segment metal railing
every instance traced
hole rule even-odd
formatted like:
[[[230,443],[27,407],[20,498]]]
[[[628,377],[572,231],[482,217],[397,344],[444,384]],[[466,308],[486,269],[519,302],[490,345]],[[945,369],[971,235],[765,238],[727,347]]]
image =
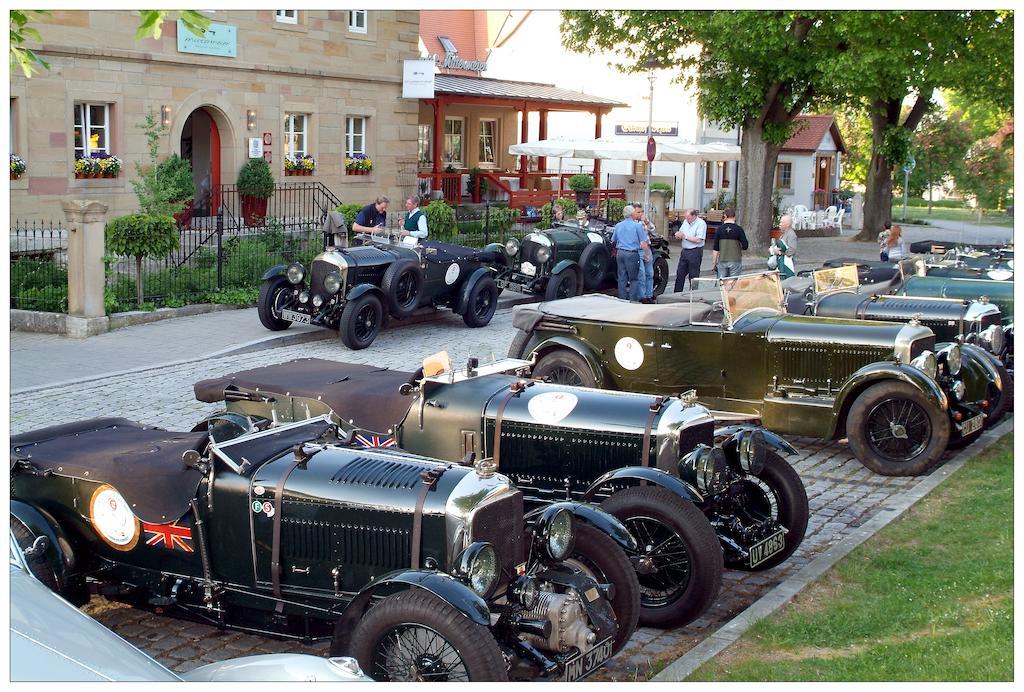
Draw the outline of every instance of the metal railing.
[[[67,311],[67,232],[61,222],[30,220],[15,220],[12,224],[10,237],[11,287],[11,308],[63,313]]]

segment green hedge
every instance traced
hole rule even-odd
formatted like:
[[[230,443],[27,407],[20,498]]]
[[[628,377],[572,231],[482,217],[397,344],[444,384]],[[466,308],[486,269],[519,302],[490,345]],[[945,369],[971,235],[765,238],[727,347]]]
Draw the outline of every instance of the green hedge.
[[[967,204],[962,200],[944,199],[942,200],[935,200],[931,205],[936,208],[965,208]],[[930,205],[927,199],[917,198],[910,198],[907,203],[908,207],[922,207],[926,208]],[[902,198],[895,198],[893,206],[902,206]]]
[[[29,258],[21,258],[11,263],[11,308],[62,313],[67,313],[67,270],[49,260]]]
[[[575,199],[559,198],[556,202],[561,206],[564,212],[564,220],[573,220],[579,209]],[[541,230],[552,227],[552,204],[550,202],[541,207],[541,221],[536,224],[536,229]]]

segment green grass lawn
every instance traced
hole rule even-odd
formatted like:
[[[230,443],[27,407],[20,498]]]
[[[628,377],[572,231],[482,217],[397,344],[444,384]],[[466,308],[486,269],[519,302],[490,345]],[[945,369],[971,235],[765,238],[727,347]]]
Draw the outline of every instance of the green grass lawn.
[[[963,208],[945,208],[933,207],[930,214],[926,207],[907,206],[907,218],[921,220],[938,219],[963,222],[969,224],[979,225],[977,210]],[[993,212],[989,214],[983,214],[980,224],[1013,228],[1015,222],[1003,212]],[[903,205],[899,203],[892,206],[892,220],[898,223],[903,216]]]
[[[734,645],[693,673],[690,680],[771,681],[979,681],[1013,681],[1013,438],[1012,433],[965,466],[900,518],[869,539],[774,615],[758,623]]]

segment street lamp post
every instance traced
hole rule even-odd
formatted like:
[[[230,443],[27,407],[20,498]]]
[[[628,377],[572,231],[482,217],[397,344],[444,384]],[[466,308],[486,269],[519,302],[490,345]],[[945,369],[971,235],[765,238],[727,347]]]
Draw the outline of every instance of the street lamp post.
[[[653,133],[653,102],[655,78],[655,68],[660,65],[655,59],[650,59],[645,63],[649,73],[648,77],[649,81],[649,114],[647,132],[648,142],[651,138]],[[646,170],[644,208],[648,214],[652,213],[650,207],[650,182],[653,164],[654,163],[648,160]]]

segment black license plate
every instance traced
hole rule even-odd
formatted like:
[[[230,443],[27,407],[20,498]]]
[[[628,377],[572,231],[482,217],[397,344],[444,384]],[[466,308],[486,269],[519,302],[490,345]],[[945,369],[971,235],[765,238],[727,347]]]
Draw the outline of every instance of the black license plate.
[[[601,642],[584,654],[579,654],[565,664],[564,682],[570,682],[580,680],[593,672],[611,657],[613,648],[613,638],[609,637]]]
[[[749,567],[752,568],[770,558],[785,549],[785,531],[781,529],[764,540],[757,543],[751,547],[749,555]]]
[[[281,310],[281,318],[294,323],[310,325],[311,321],[311,317],[309,315],[299,312],[288,310]]]
[[[503,290],[509,290],[521,293],[529,293],[530,291],[527,284],[503,279],[496,279],[496,285]]]

